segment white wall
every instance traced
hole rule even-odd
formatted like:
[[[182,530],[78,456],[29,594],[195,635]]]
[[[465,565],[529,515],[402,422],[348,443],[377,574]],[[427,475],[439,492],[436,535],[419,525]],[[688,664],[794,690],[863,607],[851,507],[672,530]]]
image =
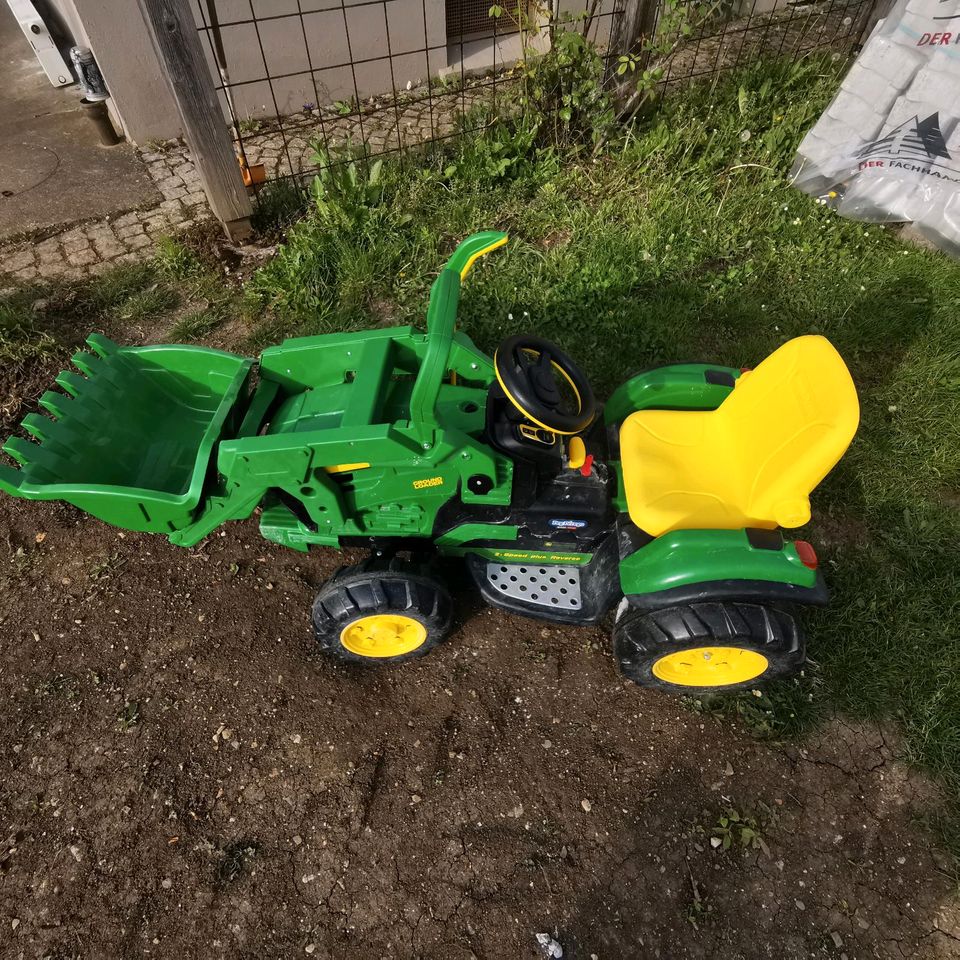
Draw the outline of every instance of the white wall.
[[[250,0],[217,0],[217,10],[235,106],[239,117],[268,117],[299,112],[305,103],[324,104],[387,92],[393,88],[404,89],[408,82],[426,81],[428,72],[435,77],[446,64],[444,0],[390,0],[385,4],[348,4],[342,9],[336,0],[299,0],[304,17],[281,15],[297,11],[297,0],[252,0],[259,21],[256,26],[250,22]],[[207,29],[200,33],[213,76],[218,74]],[[201,10],[193,3],[198,26],[204,26],[206,3]],[[273,76],[272,91],[265,78]],[[273,15],[276,19],[259,19]]]
[[[300,112],[306,103],[321,105],[384,93],[440,75],[448,66],[444,0],[387,0],[386,4],[333,0],[217,0],[217,9],[235,106],[239,118],[259,118]],[[50,0],[93,50],[129,138],[137,143],[180,136],[181,130],[177,111],[135,0]],[[199,35],[213,77],[220,83],[208,29]],[[206,0],[190,0],[198,28],[207,26]],[[569,10],[583,9],[585,2],[562,0]],[[259,23],[251,23],[251,5]],[[604,40],[606,20],[597,39]],[[600,6],[612,6],[613,0],[605,0]]]

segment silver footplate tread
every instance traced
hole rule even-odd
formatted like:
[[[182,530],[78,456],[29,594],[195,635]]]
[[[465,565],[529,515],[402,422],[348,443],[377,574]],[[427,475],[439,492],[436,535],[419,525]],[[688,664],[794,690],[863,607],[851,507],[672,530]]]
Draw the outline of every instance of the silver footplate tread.
[[[488,562],[486,572],[487,578],[493,587],[504,596],[547,609],[578,610],[581,606],[580,572],[578,566],[549,566],[506,564]]]

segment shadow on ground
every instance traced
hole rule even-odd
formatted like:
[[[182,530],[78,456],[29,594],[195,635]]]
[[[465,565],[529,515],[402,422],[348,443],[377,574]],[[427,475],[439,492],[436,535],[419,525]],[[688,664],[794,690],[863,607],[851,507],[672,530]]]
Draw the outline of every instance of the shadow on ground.
[[[346,669],[312,653],[306,616],[315,588],[343,559],[325,550],[306,558],[262,542],[252,523],[241,524],[188,553],[149,537],[112,530],[67,508],[2,501],[0,523],[9,548],[0,574],[0,651],[6,694],[0,703],[0,809],[7,834],[1,855],[0,942],[11,956],[337,957],[466,958],[536,957],[535,933],[555,934],[569,958],[702,957],[950,957],[960,944],[950,885],[915,817],[937,802],[936,791],[901,765],[879,729],[832,724],[817,740],[781,750],[755,741],[736,725],[688,712],[680,702],[640,690],[618,678],[604,632],[545,626],[482,609],[433,655],[399,670]],[[716,847],[710,842],[731,807],[755,820],[763,845]]]

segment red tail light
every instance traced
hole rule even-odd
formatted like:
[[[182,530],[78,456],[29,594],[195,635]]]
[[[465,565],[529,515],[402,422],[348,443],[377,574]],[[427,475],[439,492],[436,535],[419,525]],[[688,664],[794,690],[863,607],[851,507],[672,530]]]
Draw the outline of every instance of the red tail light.
[[[805,566],[812,570],[816,570],[818,566],[818,559],[815,551],[813,547],[809,542],[803,541],[795,541],[794,545],[800,559]]]

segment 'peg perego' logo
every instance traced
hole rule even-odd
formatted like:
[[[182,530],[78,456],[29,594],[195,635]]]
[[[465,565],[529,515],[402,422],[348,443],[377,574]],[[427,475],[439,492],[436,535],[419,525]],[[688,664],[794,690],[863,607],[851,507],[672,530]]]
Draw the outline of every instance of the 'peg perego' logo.
[[[443,478],[439,476],[430,478],[417,480],[413,481],[413,489],[419,489],[440,486],[443,484]]]

